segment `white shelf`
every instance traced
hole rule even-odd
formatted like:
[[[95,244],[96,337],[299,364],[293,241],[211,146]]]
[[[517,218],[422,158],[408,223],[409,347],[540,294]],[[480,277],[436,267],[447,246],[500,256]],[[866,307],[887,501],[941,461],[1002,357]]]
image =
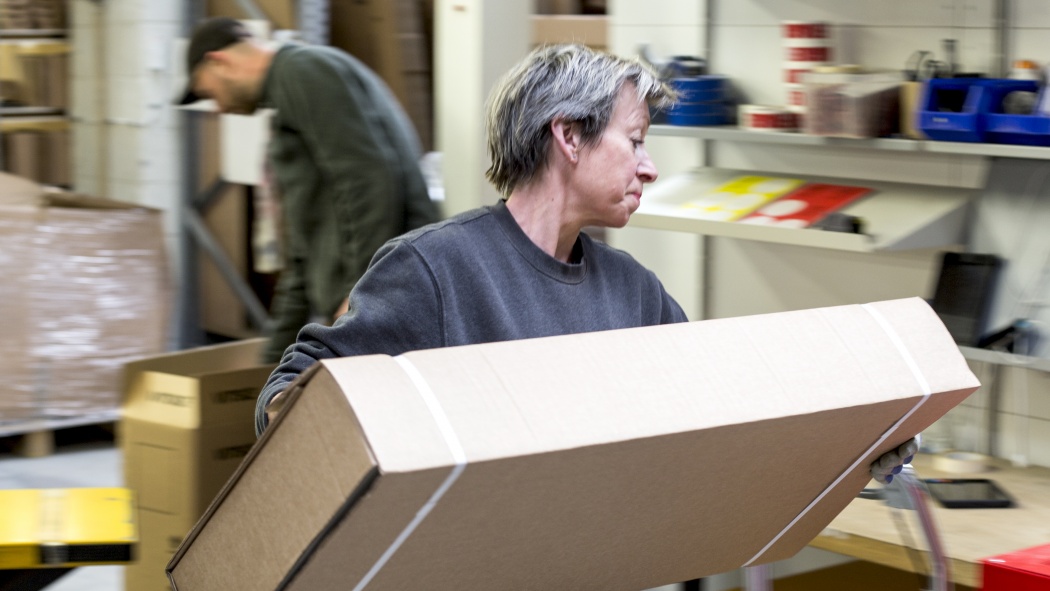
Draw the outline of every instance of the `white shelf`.
[[[0,29],[0,38],[25,38],[48,37],[48,38],[65,37],[68,32],[66,29]]]
[[[969,360],[1014,367],[1020,367],[1050,373],[1050,359],[1020,355],[972,347],[960,346],[959,348],[964,358]]]
[[[0,107],[0,116],[36,116],[59,115],[63,114],[63,110],[58,108],[33,106],[27,106],[25,107]]]
[[[870,252],[947,247],[963,243],[966,218],[973,192],[963,189],[823,178],[804,175],[789,175],[707,168],[703,168],[656,183],[643,194],[641,207],[631,218],[631,226],[693,233],[703,235],[858,252]],[[854,184],[875,189],[872,194],[842,209],[841,213],[856,216],[863,221],[865,235],[809,229],[775,227],[702,219],[683,205],[736,177],[745,175],[788,177],[813,182],[836,184]]]
[[[71,417],[63,417],[34,419],[4,423],[0,423],[0,437],[81,426],[120,421],[121,415],[120,409],[93,414]]]
[[[838,138],[795,133],[749,131],[733,126],[688,126],[654,125],[649,129],[650,136],[681,137],[740,142],[855,149],[868,149],[949,154],[958,154],[1026,159],[1050,160],[1050,147],[981,143],[951,142],[889,138],[868,138],[864,139]]]

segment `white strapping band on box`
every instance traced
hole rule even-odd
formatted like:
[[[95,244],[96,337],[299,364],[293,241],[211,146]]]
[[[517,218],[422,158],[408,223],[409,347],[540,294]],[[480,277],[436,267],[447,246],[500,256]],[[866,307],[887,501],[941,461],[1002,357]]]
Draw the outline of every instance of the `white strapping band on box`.
[[[444,495],[462,474],[467,464],[466,454],[442,406],[423,376],[412,362],[403,356],[398,356],[393,359],[399,364],[408,376],[433,417],[453,457],[455,464],[451,472],[395,539],[354,588],[354,591],[362,591],[387,563],[433,509]]]

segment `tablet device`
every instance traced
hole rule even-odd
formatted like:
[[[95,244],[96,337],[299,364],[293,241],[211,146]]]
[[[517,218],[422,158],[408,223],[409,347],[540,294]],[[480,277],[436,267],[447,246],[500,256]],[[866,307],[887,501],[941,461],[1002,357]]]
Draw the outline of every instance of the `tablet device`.
[[[1001,261],[996,255],[986,254],[945,252],[943,258],[931,306],[941,319],[957,344],[967,346],[976,346],[984,333],[987,318]]]
[[[1012,507],[1014,503],[1011,497],[994,482],[987,479],[925,479],[924,481],[931,496],[935,499],[945,508],[1003,508]]]

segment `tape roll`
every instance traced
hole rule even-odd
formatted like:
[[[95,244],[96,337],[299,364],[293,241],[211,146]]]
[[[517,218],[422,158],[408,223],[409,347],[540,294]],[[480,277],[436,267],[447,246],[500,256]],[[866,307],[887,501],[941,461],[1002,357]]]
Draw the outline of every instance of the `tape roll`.
[[[803,84],[803,76],[808,73],[816,71],[812,69],[790,68],[785,68],[784,73],[784,82],[790,85]]]
[[[800,61],[807,62],[829,62],[833,60],[833,54],[832,47],[828,45],[813,47],[789,47],[785,49],[785,60],[789,62],[795,62]]]
[[[786,108],[773,106],[743,104],[738,106],[738,124],[740,128],[752,131],[777,132],[790,132],[798,130],[798,116]]]
[[[782,37],[787,38],[826,38],[830,37],[831,27],[827,22],[821,21],[789,21],[781,22]]]
[[[947,452],[933,456],[933,468],[938,471],[957,474],[971,474],[984,472],[990,470],[990,458],[982,454],[967,452]]]
[[[785,84],[787,91],[787,104],[793,106],[805,106],[805,85],[801,84]]]

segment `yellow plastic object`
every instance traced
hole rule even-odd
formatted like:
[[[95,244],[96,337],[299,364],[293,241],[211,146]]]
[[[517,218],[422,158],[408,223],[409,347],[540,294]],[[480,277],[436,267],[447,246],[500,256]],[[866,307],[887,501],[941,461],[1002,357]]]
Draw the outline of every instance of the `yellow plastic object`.
[[[0,569],[68,567],[131,562],[138,539],[133,492],[126,488],[70,488],[66,489],[34,489],[0,490]]]

